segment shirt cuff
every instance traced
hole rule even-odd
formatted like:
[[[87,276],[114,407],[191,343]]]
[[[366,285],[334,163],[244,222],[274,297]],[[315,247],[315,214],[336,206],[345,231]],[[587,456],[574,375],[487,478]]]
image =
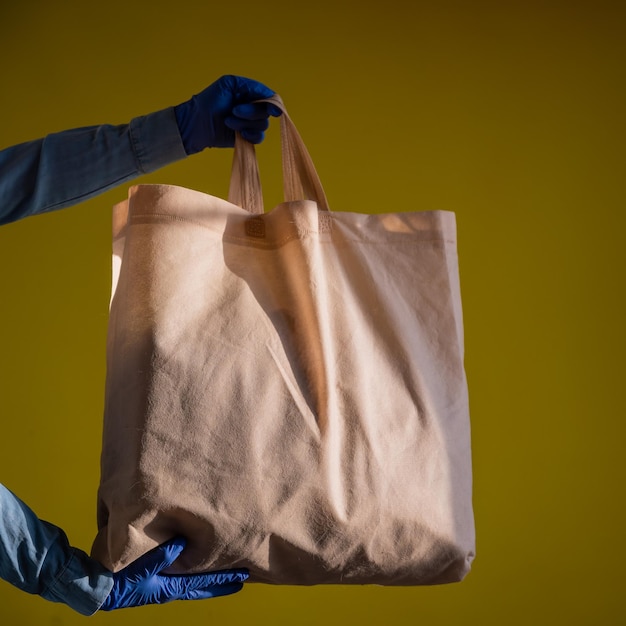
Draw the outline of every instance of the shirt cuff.
[[[149,173],[173,162],[186,158],[186,154],[180,134],[173,106],[159,111],[132,119],[130,123],[130,134],[131,142],[139,170],[143,173]]]
[[[113,574],[99,563],[77,548],[71,548],[71,555],[65,566],[50,585],[43,590],[40,595],[47,600],[64,603],[81,614],[87,616],[91,615],[98,611],[110,593],[113,586]]]

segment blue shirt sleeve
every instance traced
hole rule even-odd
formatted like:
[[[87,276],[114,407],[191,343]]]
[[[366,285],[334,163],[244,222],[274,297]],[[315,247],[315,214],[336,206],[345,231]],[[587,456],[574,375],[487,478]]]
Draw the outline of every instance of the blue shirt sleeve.
[[[62,602],[84,615],[91,615],[97,611],[109,594],[113,585],[112,573],[82,551],[70,546],[64,532],[59,528],[38,518],[31,509],[4,486],[0,483],[0,577],[22,590],[32,594],[37,594],[51,601]]]
[[[173,107],[144,116],[135,118],[129,124],[92,126],[51,134],[44,138],[23,143],[0,151],[0,225],[41,213],[63,208],[78,203],[134,178],[186,157]]]

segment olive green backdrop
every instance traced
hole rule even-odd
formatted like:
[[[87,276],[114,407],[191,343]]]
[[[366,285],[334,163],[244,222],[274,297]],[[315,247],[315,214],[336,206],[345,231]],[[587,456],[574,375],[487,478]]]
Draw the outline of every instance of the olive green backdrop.
[[[258,78],[281,93],[312,153],[333,209],[352,211],[452,210],[457,213],[472,417],[478,554],[473,570],[463,584],[437,588],[277,588],[250,586],[233,598],[97,614],[90,623],[123,625],[208,624],[328,625],[343,624],[611,625],[624,623],[624,401],[625,165],[625,2],[359,0],[196,2],[90,1],[0,3],[0,145],[6,146],[67,128],[98,123],[118,123],[186,99],[226,72]],[[126,186],[77,207],[0,228],[0,413],[0,478],[43,517],[65,528],[73,544],[89,550],[95,528],[110,260],[109,207],[126,194]],[[180,184],[220,195],[226,194],[231,151],[210,150],[140,180]],[[64,606],[47,603],[0,582],[0,623],[7,626],[80,624],[85,620]],[[268,205],[280,200],[276,126],[260,153]]]

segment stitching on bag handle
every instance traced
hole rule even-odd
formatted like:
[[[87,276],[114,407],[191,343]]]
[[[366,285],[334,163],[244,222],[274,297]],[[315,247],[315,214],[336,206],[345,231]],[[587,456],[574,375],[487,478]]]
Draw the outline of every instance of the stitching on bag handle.
[[[245,225],[245,229],[246,235],[256,238],[265,238],[266,234],[265,221],[260,217],[254,217],[250,218],[246,220]]]
[[[325,211],[319,211],[318,214],[319,232],[323,233],[332,232],[333,222],[332,213]]]

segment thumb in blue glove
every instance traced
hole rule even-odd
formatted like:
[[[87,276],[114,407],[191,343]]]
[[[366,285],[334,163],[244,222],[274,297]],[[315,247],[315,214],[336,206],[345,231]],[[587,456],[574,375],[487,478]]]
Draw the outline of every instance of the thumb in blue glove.
[[[257,100],[271,97],[276,93],[261,83],[251,79],[227,74],[216,81],[199,94],[174,108],[177,122],[185,150],[188,155],[196,153],[208,147],[233,147],[235,138],[235,131],[239,131],[244,139],[252,143],[260,143],[264,138],[264,131],[269,127],[269,117],[281,115],[280,109],[269,103],[252,103]]]
[[[109,595],[101,607],[103,611],[153,604],[161,604],[175,600],[205,599],[237,593],[243,587],[242,583],[249,578],[247,570],[241,569],[227,570],[204,574],[182,575],[165,575],[160,573],[170,567],[183,550],[186,544],[185,538],[177,537],[152,550],[120,571],[113,574],[114,585]]]

